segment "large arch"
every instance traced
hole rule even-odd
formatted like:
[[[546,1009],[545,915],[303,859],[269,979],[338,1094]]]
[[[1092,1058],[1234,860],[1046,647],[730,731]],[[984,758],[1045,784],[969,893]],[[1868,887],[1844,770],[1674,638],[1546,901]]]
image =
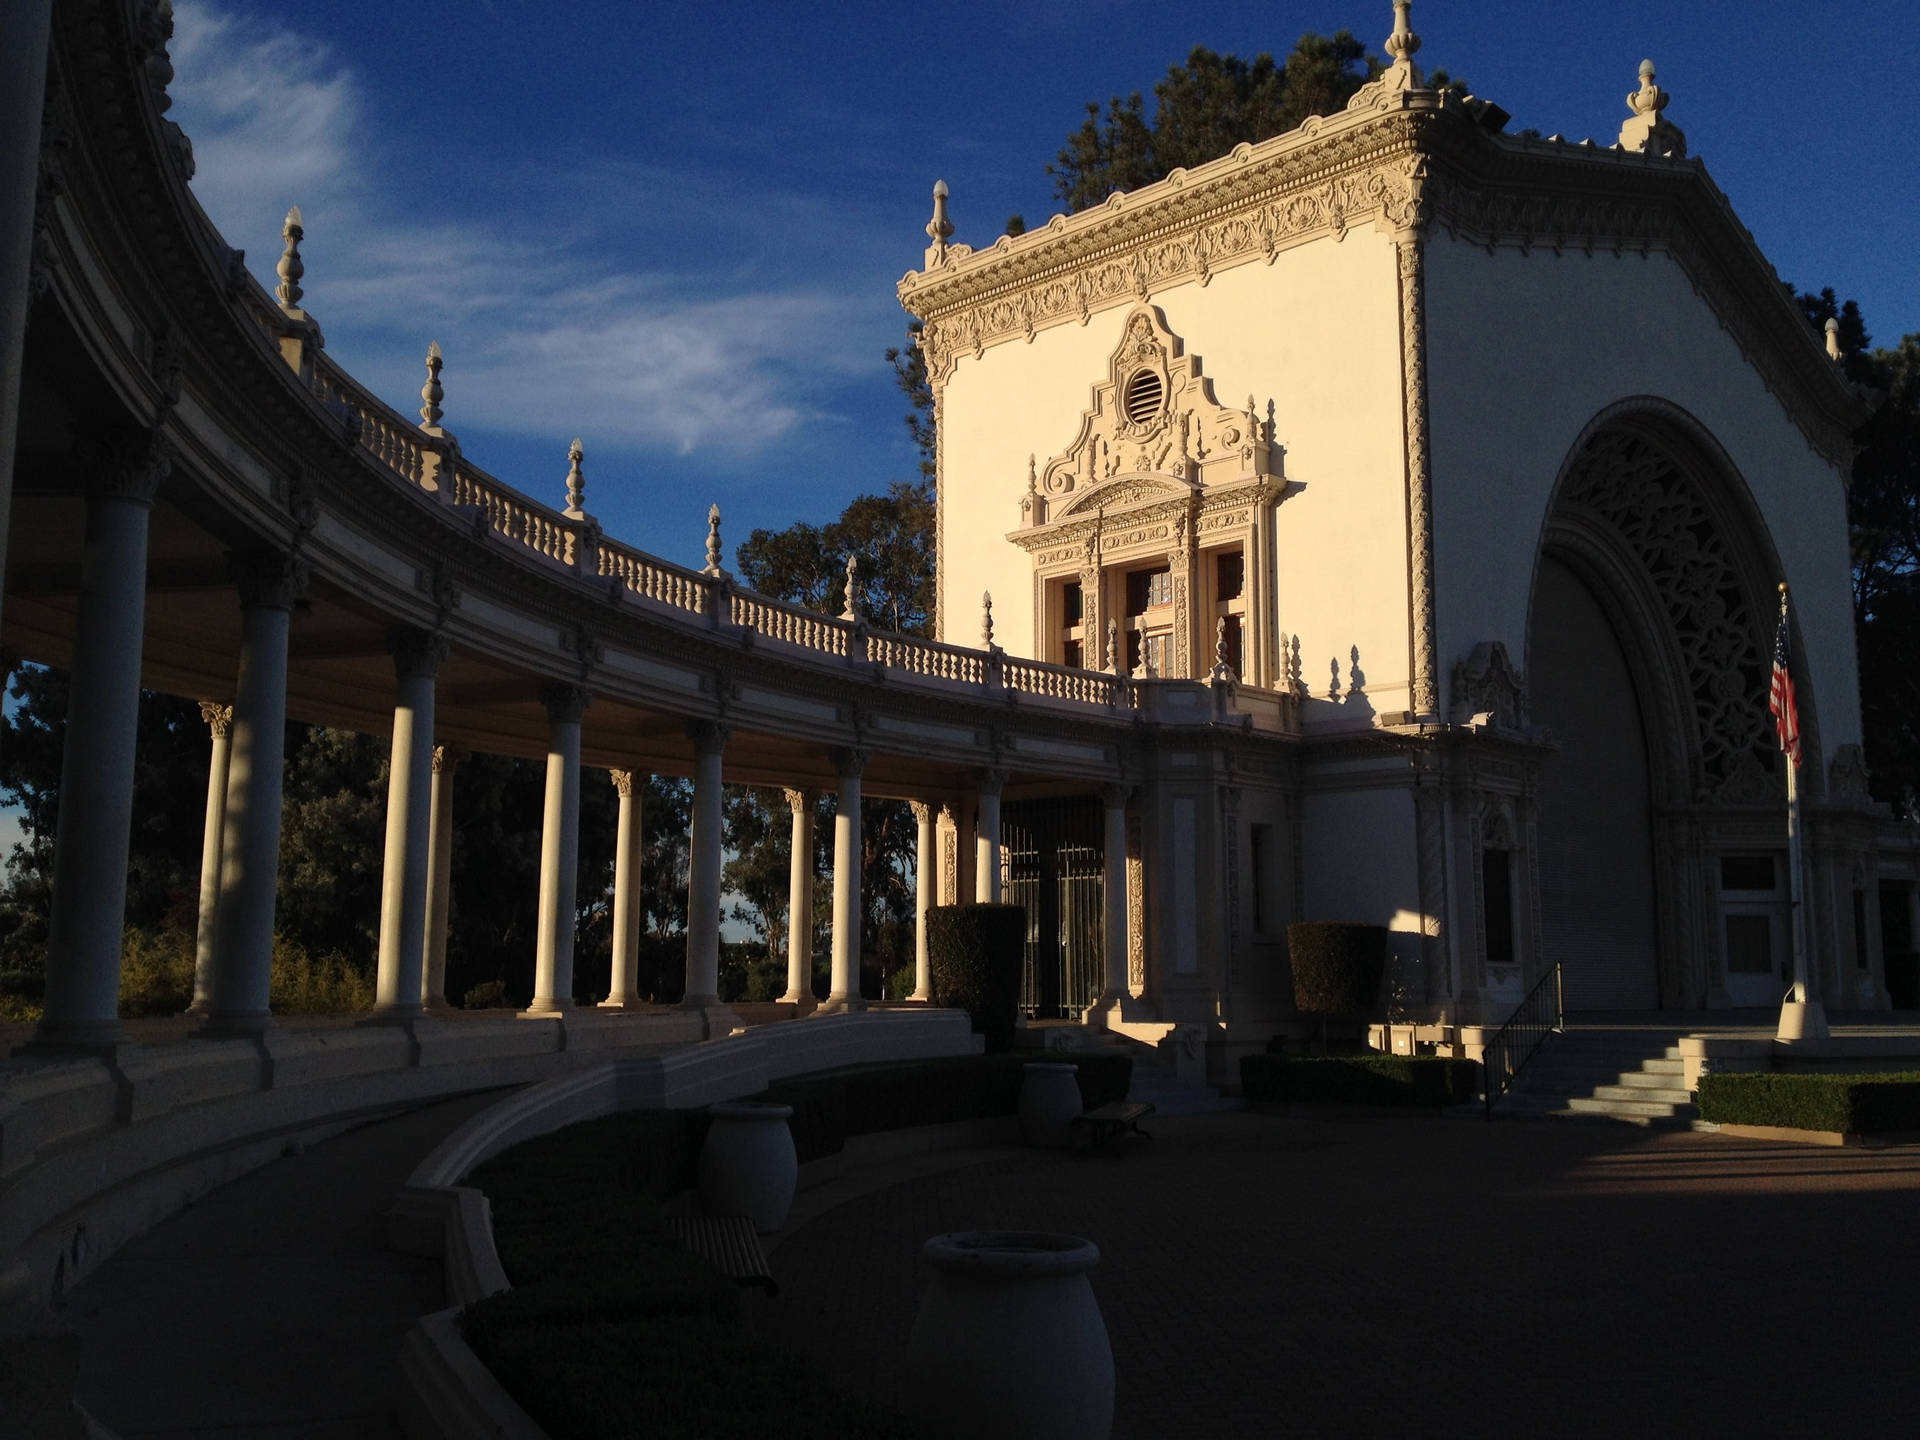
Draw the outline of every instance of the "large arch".
[[[1784,847],[1784,778],[1765,704],[1780,563],[1763,518],[1736,466],[1706,428],[1682,409],[1656,397],[1635,397],[1606,408],[1587,425],[1563,461],[1537,550],[1530,594],[1526,667],[1536,720],[1559,734],[1562,749],[1543,768],[1540,785],[1542,927],[1547,958],[1566,961],[1567,1002],[1575,1009],[1690,1008],[1755,1000],[1775,974],[1738,974],[1729,990],[1722,899],[1723,855],[1764,856]],[[1814,696],[1802,683],[1801,721],[1812,754],[1819,754]],[[1774,868],[1784,893],[1784,862]]]

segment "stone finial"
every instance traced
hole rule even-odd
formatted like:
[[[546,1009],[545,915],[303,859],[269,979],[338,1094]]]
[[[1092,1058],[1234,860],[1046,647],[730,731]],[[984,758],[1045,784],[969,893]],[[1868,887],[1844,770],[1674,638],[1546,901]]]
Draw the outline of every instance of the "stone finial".
[[[443,414],[441,403],[444,398],[444,391],[440,377],[444,361],[441,346],[436,341],[429,344],[425,360],[428,377],[420,393],[423,403],[420,411],[423,427],[430,430],[438,428]]]
[[[842,618],[850,622],[858,622],[861,617],[856,598],[858,593],[857,556],[849,553],[846,564],[845,577],[845,592]]]
[[[1684,158],[1687,152],[1684,133],[1663,116],[1671,97],[1655,83],[1656,72],[1652,59],[1645,59],[1639,67],[1640,87],[1625,98],[1632,116],[1622,125],[1618,143],[1623,150],[1671,158]]]
[[[981,647],[988,650],[994,649],[994,638],[992,612],[993,604],[990,592],[983,592],[982,636]]]
[[[1119,665],[1118,628],[1116,619],[1110,617],[1108,621],[1105,652],[1105,669],[1108,673],[1116,675],[1120,674]]]
[[[584,451],[581,439],[577,437],[571,443],[568,453],[570,467],[566,479],[567,505],[563,513],[570,519],[585,519],[584,504],[584,478],[583,469]]]
[[[1411,29],[1410,20],[1411,0],[1395,0],[1395,25],[1393,33],[1386,40],[1383,47],[1396,67],[1403,66],[1413,69],[1412,56],[1422,47],[1420,37]]]
[[[1826,352],[1831,359],[1837,362],[1843,358],[1839,336],[1840,325],[1837,318],[1829,318],[1825,323],[1825,340]]]
[[[1214,648],[1214,665],[1210,675],[1215,684],[1234,681],[1236,676],[1228,661],[1227,620],[1224,616],[1216,619],[1216,630]]]
[[[947,249],[947,241],[954,229],[947,216],[948,188],[944,180],[937,180],[933,188],[933,215],[925,229],[931,242],[925,253],[925,265],[930,269],[944,262]]]
[[[707,562],[703,573],[712,576],[720,576],[725,574],[721,564],[722,551],[720,507],[716,503],[711,505],[708,515],[708,534],[706,544]]]
[[[290,313],[298,313],[303,292],[299,282],[304,276],[304,266],[298,249],[304,238],[303,216],[299,206],[295,204],[287,213],[283,226],[282,235],[285,242],[283,253],[276,267],[280,280],[275,292],[282,309]]]

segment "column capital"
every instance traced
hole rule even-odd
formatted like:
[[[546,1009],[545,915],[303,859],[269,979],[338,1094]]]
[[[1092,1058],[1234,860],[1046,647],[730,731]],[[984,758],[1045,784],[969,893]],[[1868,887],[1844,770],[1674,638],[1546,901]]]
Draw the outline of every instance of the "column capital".
[[[208,700],[200,700],[199,705],[203,720],[209,727],[214,738],[226,737],[230,732],[234,713],[233,703]]]
[[[1007,778],[1007,771],[1002,768],[989,767],[980,769],[975,772],[978,793],[996,796],[1000,795]]]
[[[635,776],[633,771],[620,769],[609,769],[609,778],[620,798],[631,798],[635,790]]]
[[[305,592],[310,576],[308,564],[291,554],[272,551],[235,552],[229,558],[230,573],[238,588],[242,607],[249,609],[261,608],[291,611],[295,603]]]
[[[687,736],[693,744],[696,755],[704,756],[721,754],[732,733],[732,727],[720,721],[698,719],[688,721],[686,725]]]
[[[861,778],[871,753],[867,749],[859,747],[829,747],[828,756],[838,775],[843,778]]]
[[[564,683],[553,683],[541,686],[540,697],[548,711],[550,722],[557,724],[580,724],[591,702],[593,693],[584,686]]]
[[[934,819],[934,807],[927,802],[919,801],[908,801],[909,808],[917,823],[925,825]]]
[[[1134,787],[1123,782],[1110,782],[1100,785],[1100,795],[1107,809],[1124,809],[1132,793]]]
[[[442,633],[399,624],[388,630],[388,646],[394,660],[396,675],[399,679],[418,678],[433,678],[450,653],[450,643]]]
[[[797,815],[809,814],[817,797],[816,792],[804,789],[784,788],[783,794],[792,812]]]
[[[943,802],[938,806],[937,819],[949,825],[957,827],[958,823],[958,812],[956,806],[950,802]]]
[[[143,505],[151,505],[161,484],[171,472],[173,453],[171,445],[158,434],[150,434],[142,440],[126,446],[111,444],[88,448],[82,455],[82,463],[88,467],[87,484],[90,495],[96,498],[124,500]]]
[[[452,773],[467,752],[459,746],[444,744],[438,744],[433,747],[432,756],[432,770],[434,774]]]

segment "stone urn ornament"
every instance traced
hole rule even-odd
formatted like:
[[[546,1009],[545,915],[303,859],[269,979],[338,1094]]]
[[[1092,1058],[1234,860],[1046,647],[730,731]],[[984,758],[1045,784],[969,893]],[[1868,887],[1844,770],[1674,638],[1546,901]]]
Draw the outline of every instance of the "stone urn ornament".
[[[1023,1067],[1024,1074],[1018,1105],[1018,1114],[1024,1140],[1029,1145],[1042,1148],[1063,1148],[1071,1144],[1073,1119],[1082,1112],[1083,1104],[1077,1080],[1077,1064],[1056,1062],[1028,1062]]]
[[[929,1440],[1109,1440],[1114,1412],[1114,1367],[1108,1333],[1087,1276],[1100,1257],[1093,1242],[1070,1235],[1030,1232],[980,1231],[941,1234],[926,1241],[922,1251],[932,1273],[914,1322],[908,1350],[908,1410],[915,1434]]]
[[[738,1101],[709,1106],[712,1122],[698,1160],[699,1194],[710,1214],[748,1217],[762,1234],[781,1229],[790,1211],[797,1183],[797,1158],[789,1124],[793,1107],[784,1104]]]

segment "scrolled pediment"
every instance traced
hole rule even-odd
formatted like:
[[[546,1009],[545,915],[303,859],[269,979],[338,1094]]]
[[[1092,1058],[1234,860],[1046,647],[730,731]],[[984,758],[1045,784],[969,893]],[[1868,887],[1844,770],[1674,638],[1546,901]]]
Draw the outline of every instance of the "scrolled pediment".
[[[1092,515],[1107,510],[1125,509],[1171,500],[1187,500],[1196,492],[1194,485],[1151,474],[1127,474],[1069,496],[1066,503],[1053,512],[1054,518],[1059,519]]]

